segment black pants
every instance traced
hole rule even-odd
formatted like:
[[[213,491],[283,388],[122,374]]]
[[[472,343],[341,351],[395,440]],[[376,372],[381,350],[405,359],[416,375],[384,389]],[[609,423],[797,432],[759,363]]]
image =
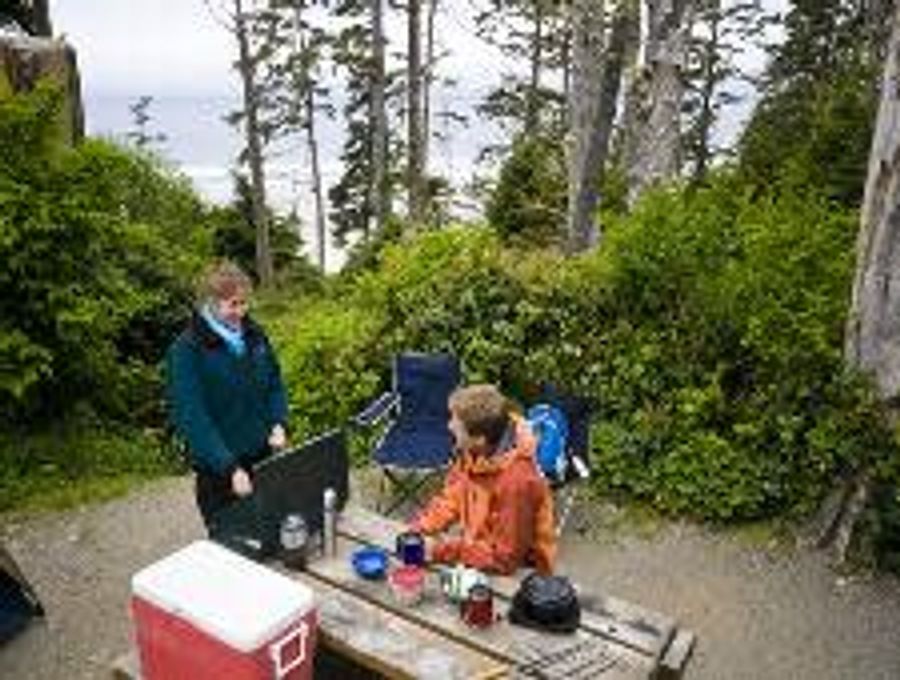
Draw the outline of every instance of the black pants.
[[[196,470],[195,481],[195,494],[197,505],[206,528],[209,534],[213,520],[219,511],[238,500],[238,496],[232,491],[232,481],[230,475],[220,475],[202,470]],[[241,466],[253,479],[253,465],[262,460],[272,452],[267,446],[266,448],[248,460],[242,461]]]

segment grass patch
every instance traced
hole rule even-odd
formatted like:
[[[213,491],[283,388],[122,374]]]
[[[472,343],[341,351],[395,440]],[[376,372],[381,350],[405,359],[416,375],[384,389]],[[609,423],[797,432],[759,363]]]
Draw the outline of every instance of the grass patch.
[[[747,547],[782,553],[788,552],[795,546],[796,542],[794,527],[785,519],[776,518],[767,520],[739,524],[728,527],[724,530],[739,542]]]
[[[38,480],[30,480],[27,485],[22,487],[11,505],[3,510],[11,510],[16,513],[27,513],[54,510],[62,510],[90,503],[100,503],[123,495],[153,477],[128,474],[115,476],[92,478],[82,478],[74,481],[61,478],[49,478]]]
[[[101,427],[89,418],[73,423],[54,425],[42,433],[0,434],[0,512],[30,511],[67,508],[86,503],[103,501],[122,494],[145,480],[179,472],[185,467],[161,432],[106,425]]]

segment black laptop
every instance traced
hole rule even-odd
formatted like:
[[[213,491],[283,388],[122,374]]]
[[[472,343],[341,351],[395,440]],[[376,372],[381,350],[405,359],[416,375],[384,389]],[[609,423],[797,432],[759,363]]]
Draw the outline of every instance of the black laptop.
[[[338,510],[343,509],[349,496],[349,463],[346,436],[343,430],[333,430],[266,459],[254,467],[254,493],[228,506],[218,513],[210,526],[211,539],[256,560],[277,554],[281,521],[287,514],[301,514],[311,534],[320,533],[323,523],[323,497],[325,489],[332,488],[336,493]]]

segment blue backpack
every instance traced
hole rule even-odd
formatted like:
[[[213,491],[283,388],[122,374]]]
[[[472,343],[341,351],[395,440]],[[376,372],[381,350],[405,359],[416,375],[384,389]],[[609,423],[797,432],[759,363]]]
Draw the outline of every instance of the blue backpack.
[[[550,480],[559,481],[564,480],[568,462],[566,451],[568,432],[568,424],[565,416],[560,409],[549,404],[537,404],[529,409],[526,414],[526,419],[537,439],[536,457],[538,466],[545,477]]]

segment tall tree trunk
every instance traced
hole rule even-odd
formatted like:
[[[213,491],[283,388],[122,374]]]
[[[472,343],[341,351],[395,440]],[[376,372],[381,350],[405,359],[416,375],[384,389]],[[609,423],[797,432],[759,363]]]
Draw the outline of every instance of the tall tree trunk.
[[[431,108],[432,90],[435,77],[436,58],[435,51],[435,39],[436,17],[439,4],[439,0],[429,0],[428,7],[426,38],[426,52],[424,75],[423,100],[422,131],[422,165],[423,171],[426,175],[428,171],[431,137]]]
[[[562,70],[562,85],[563,97],[565,102],[570,102],[572,97],[571,90],[571,75],[572,63],[573,37],[572,12],[563,12],[562,21],[563,21],[561,54]],[[570,114],[568,106],[563,106],[563,129],[568,129],[570,124]]]
[[[692,179],[694,183],[699,183],[705,180],[712,153],[710,146],[711,131],[714,121],[714,98],[717,81],[716,68],[718,62],[721,15],[721,0],[716,0],[715,5],[710,8],[709,15],[709,35],[703,46],[702,63],[702,78],[700,96],[700,106],[695,133],[694,146],[695,165]]]
[[[269,225],[266,213],[265,180],[262,149],[259,126],[259,104],[255,79],[255,63],[251,54],[249,30],[243,8],[242,0],[234,0],[234,30],[239,49],[238,69],[241,77],[243,102],[245,117],[245,139],[247,147],[247,160],[250,168],[251,190],[251,211],[256,235],[255,244],[256,267],[260,285],[264,287],[270,286],[274,279],[274,268],[271,250]]]
[[[683,95],[682,72],[687,53],[687,28],[694,0],[647,0],[648,23],[645,74],[638,77],[638,85],[645,88],[644,111],[635,115],[640,122],[632,157],[627,162],[629,200],[632,204],[643,190],[655,183],[676,178],[680,170],[680,114]]]
[[[407,10],[408,30],[407,79],[408,97],[408,165],[407,170],[408,212],[411,222],[416,226],[420,226],[423,216],[423,162],[422,117],[422,79],[421,56],[421,0],[408,0]]]
[[[326,228],[325,211],[321,173],[316,132],[316,114],[315,87],[309,72],[309,65],[304,74],[303,90],[304,92],[305,124],[307,139],[307,146],[309,150],[313,183],[313,191],[316,209],[315,215],[318,263],[321,270],[324,274],[326,267]],[[304,54],[307,47],[302,25],[302,3],[298,3],[295,9],[296,32],[298,37],[300,54]]]
[[[526,106],[525,133],[531,135],[536,132],[539,120],[539,91],[541,80],[543,53],[543,44],[544,40],[543,31],[545,18],[544,13],[543,0],[535,0],[534,7],[534,27],[531,48],[530,62],[531,72]]]
[[[633,156],[637,137],[641,124],[639,117],[646,88],[642,86],[643,66],[641,23],[642,0],[628,0],[631,2],[630,11],[629,31],[625,38],[625,47],[622,71],[623,108],[613,145],[613,153],[620,163],[625,162]]]
[[[572,128],[569,144],[569,196],[567,238],[567,246],[570,253],[592,248],[599,241],[599,232],[594,217],[616,109],[621,77],[626,36],[631,18],[630,3],[624,0],[618,3],[608,44],[604,50],[606,3],[593,0],[575,0],[572,6],[574,31],[573,40],[573,67],[570,109]]]
[[[900,76],[900,7],[894,13],[881,90],[881,100],[871,148],[857,247],[857,264],[846,333],[845,355],[848,362],[871,376],[882,399],[895,406],[900,392],[900,301],[900,97],[896,85]],[[839,563],[844,562],[852,533],[869,495],[870,475],[863,465],[847,483],[846,499],[837,517],[837,526],[829,533],[834,536],[835,557]]]
[[[869,56],[876,63],[884,60],[887,45],[891,30],[891,21],[895,0],[867,0],[863,5],[863,21],[865,22]]]
[[[49,0],[32,0],[32,7],[33,27],[36,35],[48,37],[52,37],[52,26],[50,16]]]
[[[307,119],[306,123],[307,143],[310,155],[314,197],[316,208],[316,228],[318,263],[323,274],[326,268],[326,228],[325,211],[321,173],[316,132],[315,115],[315,97],[314,88],[310,86],[306,92],[306,101]]]
[[[387,143],[388,139],[385,97],[386,84],[385,61],[385,42],[383,12],[383,0],[371,0],[370,12],[373,47],[373,71],[371,81],[371,93],[370,102],[373,131],[372,148],[372,184],[370,188],[370,208],[375,219],[375,231],[380,232],[383,228],[390,210],[390,201],[387,166]],[[368,240],[368,226],[364,238]]]
[[[882,398],[893,399],[900,394],[900,330],[900,103],[895,85],[900,75],[900,20],[896,16],[887,54],[880,104],[869,162],[868,176],[861,214],[861,225],[857,245],[857,265],[847,329],[845,352],[849,362],[872,375]]]

